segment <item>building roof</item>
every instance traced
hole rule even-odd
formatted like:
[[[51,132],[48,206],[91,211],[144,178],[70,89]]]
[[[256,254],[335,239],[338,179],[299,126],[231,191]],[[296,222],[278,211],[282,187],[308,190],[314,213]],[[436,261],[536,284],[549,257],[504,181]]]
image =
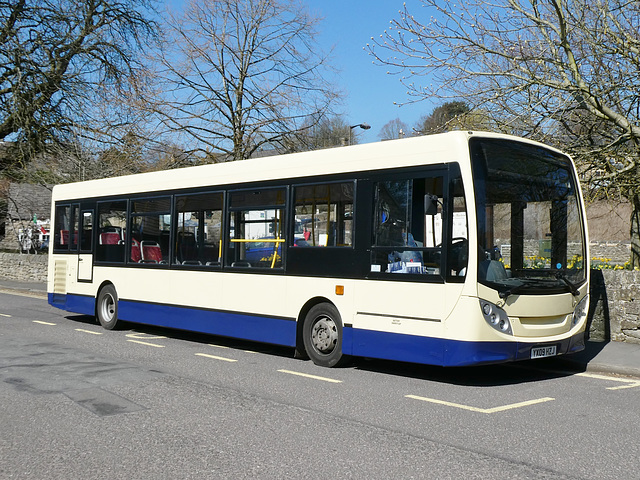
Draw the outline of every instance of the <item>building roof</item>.
[[[35,214],[39,220],[45,220],[50,218],[51,212],[51,186],[45,186],[30,184],[11,183],[9,187],[8,204],[8,218],[24,220],[32,219]]]

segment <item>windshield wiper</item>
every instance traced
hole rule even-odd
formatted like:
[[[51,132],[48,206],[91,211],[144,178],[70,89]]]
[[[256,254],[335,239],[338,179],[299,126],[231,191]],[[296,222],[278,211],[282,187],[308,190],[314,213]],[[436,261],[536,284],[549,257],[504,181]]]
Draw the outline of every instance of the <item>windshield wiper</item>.
[[[555,276],[556,279],[560,280],[565,283],[568,287],[570,291],[573,296],[579,296],[579,291],[577,287],[568,279],[564,273],[558,272]]]
[[[522,283],[498,292],[500,298],[506,301],[508,297],[512,295],[517,294],[522,291],[537,287],[541,287],[548,288],[548,281],[539,279],[533,279],[529,278],[527,279],[520,279],[525,283]]]
[[[527,288],[531,287],[525,283],[518,285],[512,287],[505,290],[502,290],[498,292],[500,298],[506,301],[509,296],[515,294],[516,294],[520,291]]]

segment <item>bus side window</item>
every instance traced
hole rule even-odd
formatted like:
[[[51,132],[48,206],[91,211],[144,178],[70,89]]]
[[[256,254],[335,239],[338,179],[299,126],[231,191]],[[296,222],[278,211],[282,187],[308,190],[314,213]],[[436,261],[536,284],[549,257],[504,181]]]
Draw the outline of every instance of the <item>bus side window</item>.
[[[230,193],[230,201],[225,265],[231,267],[250,268],[279,269],[283,267],[284,235],[284,219],[286,190],[282,188],[250,190],[235,191]]]
[[[120,263],[124,263],[125,257],[125,247],[126,227],[127,201],[107,201],[98,204],[98,240],[96,248],[96,261]]]
[[[374,186],[374,233],[371,263],[371,272],[434,275],[439,276],[441,272],[441,256],[443,236],[443,176],[435,176],[377,182]]]
[[[69,246],[69,233],[71,221],[71,205],[65,205],[63,206],[56,206],[55,211],[55,223],[53,231],[54,235],[54,250],[68,250]]]
[[[171,221],[170,209],[171,203],[170,197],[159,197],[131,201],[131,247],[130,261],[148,265],[167,264],[169,259],[169,241]]]
[[[466,276],[469,248],[467,206],[464,195],[464,190],[462,180],[458,175],[450,180],[450,194],[452,197],[452,213],[448,214],[451,224],[451,238],[448,250],[448,278],[462,278]]]
[[[295,188],[295,216],[294,247],[351,247],[353,243],[353,203],[354,187],[353,182],[300,186]]]
[[[215,267],[220,265],[221,249],[221,234],[223,199],[223,193],[215,193],[195,194],[176,197],[177,222],[173,258],[172,264],[182,265]]]
[[[88,252],[92,250],[93,226],[93,211],[83,211],[81,218],[80,245],[80,250],[84,252]]]

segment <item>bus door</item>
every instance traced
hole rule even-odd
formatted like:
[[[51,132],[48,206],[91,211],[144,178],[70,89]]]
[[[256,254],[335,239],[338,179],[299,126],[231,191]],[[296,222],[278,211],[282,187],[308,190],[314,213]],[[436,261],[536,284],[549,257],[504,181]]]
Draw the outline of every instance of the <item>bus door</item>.
[[[77,272],[77,280],[80,282],[91,282],[93,278],[93,240],[94,210],[81,210],[79,232],[79,248]]]

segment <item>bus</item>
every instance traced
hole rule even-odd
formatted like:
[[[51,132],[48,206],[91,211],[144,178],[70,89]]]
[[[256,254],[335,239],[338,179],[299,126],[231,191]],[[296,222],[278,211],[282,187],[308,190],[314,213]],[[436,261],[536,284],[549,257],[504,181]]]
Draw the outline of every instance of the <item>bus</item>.
[[[94,315],[103,327],[110,330],[123,321],[286,346],[320,366],[334,367],[355,356],[445,366],[489,364],[569,354],[583,349],[589,302],[589,244],[584,205],[576,169],[569,155],[534,141],[495,133],[458,131],[435,135],[87,181],[55,186],[52,195],[52,227],[48,277],[48,300],[51,305],[78,314]]]

